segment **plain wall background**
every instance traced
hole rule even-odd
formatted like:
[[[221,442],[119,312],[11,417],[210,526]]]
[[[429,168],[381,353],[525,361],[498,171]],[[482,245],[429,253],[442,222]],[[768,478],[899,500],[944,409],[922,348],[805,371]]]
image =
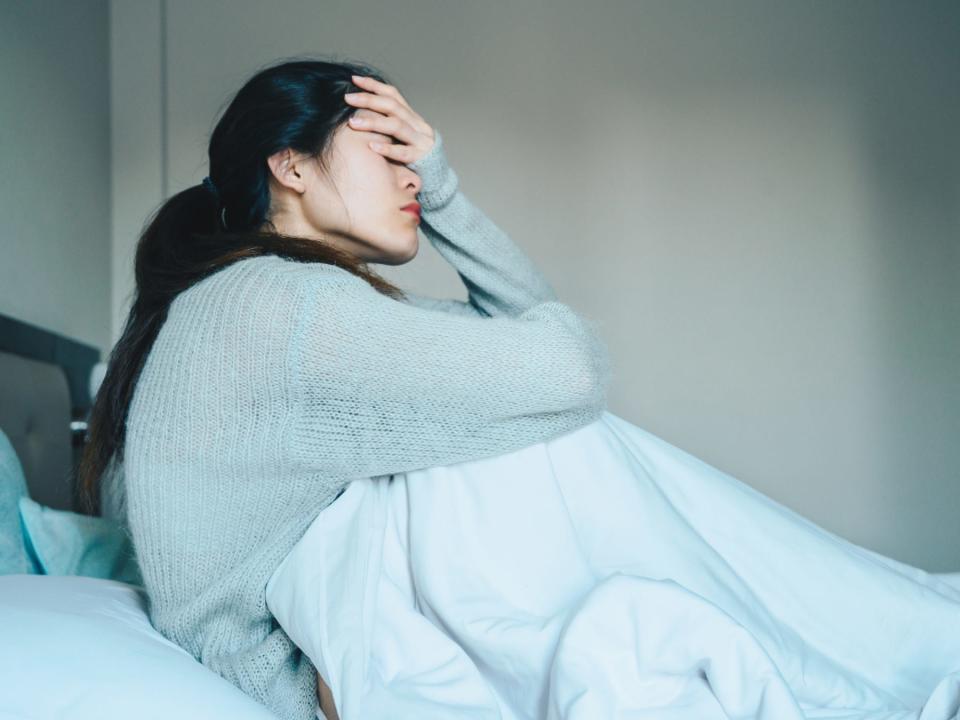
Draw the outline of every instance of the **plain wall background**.
[[[104,348],[113,343],[111,323],[111,225],[110,150],[109,3],[105,0],[34,2],[0,0],[0,215],[3,219],[0,260],[0,313]]]
[[[67,134],[85,144],[82,157],[57,157],[57,192],[69,192],[82,177],[87,228],[50,197],[51,178],[32,161],[37,124],[19,116],[21,95],[5,86],[0,102],[21,133],[3,138],[4,162],[36,192],[3,193],[1,206],[26,218],[15,230],[0,291],[0,309],[104,345],[117,339],[131,298],[133,247],[145,219],[163,199],[205,176],[207,139],[228,99],[258,67],[300,52],[368,61],[386,72],[417,111],[442,132],[463,191],[538,261],[564,300],[600,323],[616,363],[610,410],[712,464],[848,540],[931,571],[960,571],[960,140],[960,5],[954,2],[608,1],[587,6],[568,0],[454,4],[423,0],[402,3],[226,0],[143,0],[109,4],[109,20],[65,2],[44,2],[53,28],[96,25],[80,70],[75,49],[49,37],[0,51],[24,88],[38,84],[43,67],[58,77],[51,92],[31,96],[30,112],[44,114],[75,96],[76,73],[110,79],[110,172],[91,159],[105,130],[102,93],[86,93],[64,110],[64,126],[44,127],[43,138],[64,145]],[[464,298],[459,279],[423,238],[419,256],[405,267],[376,266],[386,277],[415,291]],[[24,299],[26,286],[66,290],[43,301]],[[98,289],[76,280],[78,257],[86,259]],[[21,12],[6,2],[3,38],[22,35],[6,21]],[[109,68],[98,58],[109,26]],[[102,305],[106,279],[112,289],[110,318]],[[28,248],[35,240],[49,249],[38,256]],[[100,232],[109,219],[110,243]]]

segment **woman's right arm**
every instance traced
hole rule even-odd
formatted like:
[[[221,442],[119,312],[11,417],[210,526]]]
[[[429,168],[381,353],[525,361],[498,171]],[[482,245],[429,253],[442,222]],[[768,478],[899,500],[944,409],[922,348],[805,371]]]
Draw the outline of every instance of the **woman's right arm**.
[[[569,306],[553,301],[537,304],[515,316],[480,317],[434,312],[399,302],[375,290],[363,279],[342,271],[319,271],[305,280],[289,362],[294,394],[294,420],[288,437],[289,451],[311,469],[336,478],[369,477],[477,459],[516,450],[560,435],[597,420],[605,408],[610,371],[608,351],[592,324],[579,317]]]

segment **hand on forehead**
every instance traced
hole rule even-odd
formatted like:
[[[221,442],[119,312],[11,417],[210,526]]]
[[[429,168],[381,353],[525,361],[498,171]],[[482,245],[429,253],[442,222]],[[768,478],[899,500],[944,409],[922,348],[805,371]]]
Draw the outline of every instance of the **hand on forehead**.
[[[353,127],[350,128],[358,132],[362,132],[375,137],[373,139],[379,139],[388,142],[393,142],[394,138],[388,134],[380,130],[367,126]],[[360,118],[365,120],[382,119],[388,116],[373,110],[365,108],[360,108],[352,114],[352,117]]]
[[[373,110],[365,108],[358,108],[351,116],[367,119],[380,118],[385,117],[383,114]]]

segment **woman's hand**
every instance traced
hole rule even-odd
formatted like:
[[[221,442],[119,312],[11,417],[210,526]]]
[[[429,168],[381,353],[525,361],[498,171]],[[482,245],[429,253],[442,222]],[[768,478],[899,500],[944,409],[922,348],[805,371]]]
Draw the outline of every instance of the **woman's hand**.
[[[356,130],[382,133],[396,138],[401,144],[370,143],[371,148],[389,158],[407,164],[414,162],[428,153],[433,146],[435,135],[433,128],[418,114],[413,110],[395,87],[370,77],[353,75],[352,79],[358,87],[365,88],[365,92],[345,94],[344,100],[358,109],[349,120],[350,126]],[[360,108],[371,111],[359,115]]]

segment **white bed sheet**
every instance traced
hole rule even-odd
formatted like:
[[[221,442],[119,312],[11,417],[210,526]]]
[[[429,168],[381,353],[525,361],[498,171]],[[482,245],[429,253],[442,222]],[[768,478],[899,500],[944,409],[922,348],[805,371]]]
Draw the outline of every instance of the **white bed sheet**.
[[[294,641],[307,653],[331,687],[341,720],[382,717],[475,720],[693,720],[830,718],[839,720],[957,720],[960,706],[960,589],[937,576],[857,546],[825,530],[746,485],[609,412],[599,421],[561,438],[491,459],[357,481],[321,513],[266,586],[268,606]]]

